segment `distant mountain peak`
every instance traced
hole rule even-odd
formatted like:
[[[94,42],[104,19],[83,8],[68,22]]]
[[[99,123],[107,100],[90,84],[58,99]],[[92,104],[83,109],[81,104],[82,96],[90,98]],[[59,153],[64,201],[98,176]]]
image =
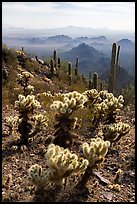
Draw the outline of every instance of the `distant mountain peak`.
[[[123,46],[134,46],[134,42],[128,39],[122,39],[118,41],[117,40],[117,44]]]

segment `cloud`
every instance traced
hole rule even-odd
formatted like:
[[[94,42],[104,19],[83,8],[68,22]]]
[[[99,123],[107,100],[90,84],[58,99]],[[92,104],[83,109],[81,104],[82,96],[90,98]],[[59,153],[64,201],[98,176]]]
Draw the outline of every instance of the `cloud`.
[[[18,26],[18,24],[22,26],[43,27],[47,26],[48,27],[57,27],[70,25],[90,27],[102,27],[128,29],[134,29],[135,19],[135,4],[130,2],[2,2],[2,15],[3,19],[2,20],[4,24],[10,24]]]

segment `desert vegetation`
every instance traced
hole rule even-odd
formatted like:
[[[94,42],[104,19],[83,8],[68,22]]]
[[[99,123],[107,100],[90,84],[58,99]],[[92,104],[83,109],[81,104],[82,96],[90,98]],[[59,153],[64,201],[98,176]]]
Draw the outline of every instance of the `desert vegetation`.
[[[129,96],[134,97],[133,85],[125,90],[121,90],[121,93],[117,92],[117,77],[119,68],[118,61],[120,46],[118,49],[116,58],[116,44],[112,44],[112,57],[109,78],[107,86],[99,78],[95,72],[92,79],[89,72],[89,80],[84,77],[79,71],[79,57],[76,58],[76,67],[72,66],[71,62],[65,62],[58,57],[55,49],[51,58],[44,58],[44,61],[32,58],[22,50],[9,49],[5,44],[2,49],[3,76],[2,81],[2,172],[2,201],[15,202],[21,201],[26,202],[84,202],[123,201],[130,202],[135,201],[135,185],[134,181],[135,175],[135,115],[134,100],[130,101]]]

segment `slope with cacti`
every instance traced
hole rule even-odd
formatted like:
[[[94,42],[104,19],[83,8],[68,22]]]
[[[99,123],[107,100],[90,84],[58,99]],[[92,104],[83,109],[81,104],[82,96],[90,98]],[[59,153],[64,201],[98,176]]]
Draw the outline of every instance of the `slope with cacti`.
[[[23,50],[11,50],[3,46],[3,69],[5,69],[7,74],[3,79],[2,90],[3,94],[2,105],[3,116],[2,125],[3,129],[2,136],[2,172],[3,177],[2,186],[2,193],[3,201],[13,202],[17,201],[30,202],[84,202],[82,201],[93,202],[123,201],[125,202],[134,201],[135,185],[134,181],[135,175],[135,126],[134,103],[128,105],[124,107],[124,100],[123,96],[116,96],[106,90],[105,85],[101,88],[97,73],[94,73],[93,79],[90,75],[89,81],[81,75],[78,69],[78,58],[76,58],[76,67],[72,67],[71,62],[66,62],[58,59],[55,49],[51,58],[45,58],[43,62],[37,58],[32,58]],[[92,83],[93,87],[88,88]]]

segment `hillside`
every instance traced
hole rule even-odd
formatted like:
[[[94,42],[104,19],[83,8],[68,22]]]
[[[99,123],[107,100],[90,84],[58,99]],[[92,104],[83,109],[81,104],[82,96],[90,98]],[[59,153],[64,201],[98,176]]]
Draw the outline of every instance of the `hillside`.
[[[124,100],[117,99],[113,95],[112,106],[117,113],[113,115],[111,111],[111,103],[105,104],[105,109],[107,106],[109,111],[104,111],[101,119],[98,111],[101,104],[105,103],[99,87],[90,95],[91,99],[88,101],[85,95],[86,91],[93,91],[93,89],[89,90],[88,84],[82,77],[80,72],[78,76],[74,76],[74,69],[72,69],[72,79],[71,83],[68,74],[68,62],[61,59],[60,70],[59,66],[51,68],[50,59],[48,57],[43,60],[33,58],[22,50],[9,49],[5,44],[2,48],[2,146],[2,202],[135,202],[135,108],[134,95],[124,95],[124,99],[131,97],[126,106],[122,104]],[[82,162],[83,155],[82,148],[82,144],[87,143],[91,140],[95,140],[99,136],[98,142],[94,143],[94,148],[91,146],[88,156],[91,151],[91,166],[81,173],[77,173],[84,163],[79,166],[77,158]],[[119,134],[119,141],[112,140],[113,137],[107,138],[112,142],[106,141],[105,135],[106,127],[110,122],[125,123],[129,129],[122,130]],[[79,53],[76,53],[76,49],[72,49],[76,55],[81,54],[86,60],[86,55],[91,54],[91,58],[94,58],[94,63],[98,62],[105,65],[106,61],[98,51],[82,43],[82,50],[78,49]],[[67,154],[61,153],[54,161],[54,151],[50,152],[49,157],[46,155],[50,144],[54,144],[54,142],[68,147],[68,163],[63,163],[67,158]],[[35,164],[41,165],[41,169],[35,169],[34,174],[37,182],[34,184],[39,184],[44,185],[48,181],[47,185],[39,188],[28,180],[29,168]],[[55,173],[55,179],[47,180],[42,183],[38,178],[47,178],[51,173],[49,170],[49,163],[53,169],[53,177]],[[65,177],[64,182],[61,187],[60,175]],[[10,123],[10,117],[15,120]],[[33,136],[26,140],[29,134]],[[67,139],[72,137],[72,142]],[[59,101],[51,107],[55,101]],[[27,79],[30,75],[29,84]],[[53,152],[53,159],[50,158]],[[64,145],[64,140],[68,141]],[[23,95],[18,98],[19,94]],[[76,159],[75,163],[72,159]],[[59,140],[56,140],[59,136]],[[59,152],[59,146],[57,152]]]
[[[95,49],[96,48],[91,47],[84,43],[83,43],[71,49],[71,50],[67,52],[62,54],[61,57],[61,58],[66,60],[66,59],[72,62],[73,64],[73,66],[75,66],[75,62],[77,55],[79,58],[79,68],[80,72],[86,74],[87,78],[90,71],[91,71],[92,75],[95,71],[97,71],[99,76],[105,72],[105,71],[109,69],[110,63],[109,59],[105,57],[105,56]]]

